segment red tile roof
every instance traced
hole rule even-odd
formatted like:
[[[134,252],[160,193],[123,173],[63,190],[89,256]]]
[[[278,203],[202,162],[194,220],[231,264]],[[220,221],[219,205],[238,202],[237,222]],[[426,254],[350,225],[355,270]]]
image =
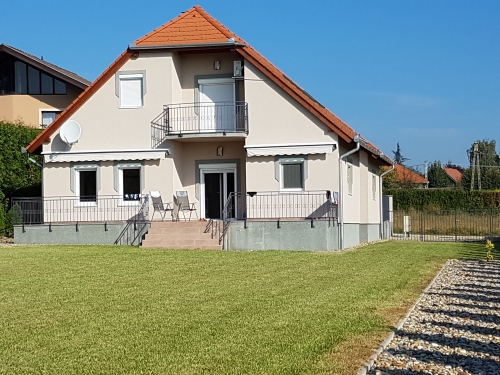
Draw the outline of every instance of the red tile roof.
[[[456,182],[460,182],[462,178],[462,174],[458,169],[452,168],[443,168],[446,173]]]
[[[410,169],[403,166],[404,165],[397,164],[395,167],[395,171],[397,174],[397,180],[401,182],[409,182],[417,184],[426,184],[429,182],[424,177],[415,172]],[[390,168],[386,167],[385,170],[386,170]]]
[[[151,47],[158,48],[164,47],[169,48],[175,47],[182,48],[190,46],[196,46],[201,47],[205,45],[222,44],[233,45],[228,39],[234,38],[236,51],[261,71],[271,80],[301,104],[334,132],[347,142],[352,142],[356,134],[354,130],[309,95],[299,86],[244,41],[207,13],[199,5],[194,7],[167,23],[138,39],[129,47],[129,51]],[[28,152],[34,152],[56,129],[60,127],[65,119],[70,117],[64,113],[55,121],[36,139],[27,148]],[[376,157],[380,157],[386,164],[393,164],[392,160],[386,156],[378,149],[362,139],[361,146],[371,152]],[[73,114],[79,106],[81,101],[88,96],[87,91],[71,106]],[[108,69],[113,75],[119,68],[112,64]],[[103,78],[99,77],[94,86]]]

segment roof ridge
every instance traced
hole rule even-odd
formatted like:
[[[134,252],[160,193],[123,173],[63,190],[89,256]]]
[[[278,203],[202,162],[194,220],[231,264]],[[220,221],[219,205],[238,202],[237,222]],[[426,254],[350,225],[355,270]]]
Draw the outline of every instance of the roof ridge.
[[[136,44],[140,43],[145,39],[150,37],[161,31],[167,27],[172,25],[184,18],[190,14],[194,11],[195,11],[197,6],[193,6],[193,7],[186,11],[185,11],[178,16],[163,24],[157,28],[141,37],[140,38],[135,40],[134,44]]]

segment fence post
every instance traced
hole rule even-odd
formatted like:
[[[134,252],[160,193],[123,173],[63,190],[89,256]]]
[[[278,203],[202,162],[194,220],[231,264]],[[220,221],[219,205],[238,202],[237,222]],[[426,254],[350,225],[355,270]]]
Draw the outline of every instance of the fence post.
[[[492,239],[493,235],[493,209],[490,209],[490,239]]]
[[[455,242],[457,242],[457,234],[458,236],[457,230],[458,232],[457,223],[457,210],[456,207],[454,211],[455,221]]]

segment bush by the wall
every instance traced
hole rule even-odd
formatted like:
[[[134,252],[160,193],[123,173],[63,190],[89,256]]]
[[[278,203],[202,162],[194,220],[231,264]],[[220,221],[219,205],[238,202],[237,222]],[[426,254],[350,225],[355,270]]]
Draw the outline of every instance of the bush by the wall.
[[[13,218],[13,214],[9,209],[9,202],[11,197],[18,196],[41,196],[41,169],[27,159],[29,157],[21,152],[21,147],[25,147],[40,133],[40,129],[37,129],[25,126],[21,123],[11,123],[0,121],[0,236],[12,236],[12,223],[18,219]],[[42,161],[41,156],[32,155],[31,157],[41,163]]]
[[[460,190],[428,189],[390,189],[384,191],[384,194],[393,196],[393,206],[394,210],[408,210],[412,209],[421,210],[466,210],[489,209],[496,209],[500,208],[500,191],[480,191],[476,190],[472,191]]]

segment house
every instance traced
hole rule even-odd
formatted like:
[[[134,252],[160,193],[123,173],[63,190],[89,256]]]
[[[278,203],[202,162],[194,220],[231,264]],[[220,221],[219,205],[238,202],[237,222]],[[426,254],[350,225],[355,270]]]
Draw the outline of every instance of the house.
[[[427,188],[429,181],[425,178],[419,174],[412,170],[400,164],[395,165],[395,169],[392,177],[397,181],[399,186],[403,187],[422,188]],[[385,168],[386,170],[389,168]]]
[[[12,122],[21,121],[26,125],[37,127],[46,127],[79,95],[89,86],[90,82],[75,74],[18,49],[4,44],[0,44],[0,121]]]
[[[168,246],[161,236],[169,229],[184,235],[171,246],[204,247],[206,243],[192,243],[200,231],[219,239],[226,249],[303,249],[336,250],[379,239],[383,236],[380,167],[392,165],[393,161],[318,102],[253,48],[197,5],[176,18],[135,41],[48,127],[27,147],[28,153],[43,154],[43,196],[31,222],[38,225],[28,225],[26,202],[17,200],[25,218],[23,225],[15,228],[15,242],[49,242],[66,241],[122,243],[124,237],[147,246]],[[166,217],[184,221],[178,195],[187,196],[197,215],[205,221],[178,230],[183,223],[158,223],[158,206],[151,206],[150,191],[160,191],[163,203],[169,203]],[[138,230],[137,222],[145,223]],[[63,230],[73,231],[72,237]]]
[[[456,186],[460,184],[462,177],[462,172],[459,170],[455,168],[447,167],[444,168],[444,170],[451,180],[453,182],[454,186]]]

